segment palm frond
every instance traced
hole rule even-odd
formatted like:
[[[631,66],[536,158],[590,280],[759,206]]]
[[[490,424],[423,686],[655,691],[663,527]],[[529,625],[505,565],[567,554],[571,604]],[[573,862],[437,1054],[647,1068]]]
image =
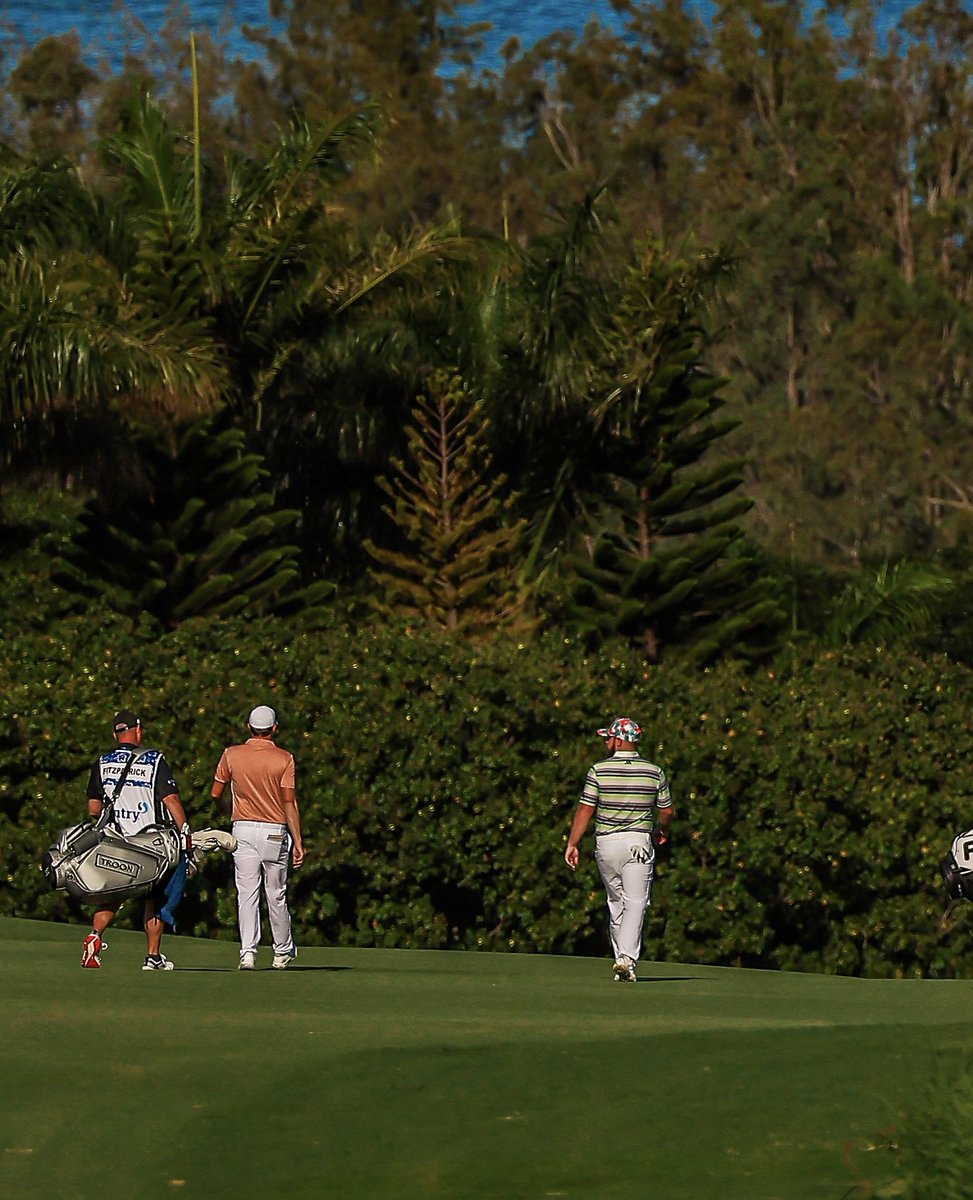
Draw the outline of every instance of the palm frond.
[[[832,646],[856,644],[866,640],[882,643],[913,636],[928,627],[935,616],[937,608],[955,586],[952,578],[935,566],[904,561],[894,565],[882,564],[876,571],[848,584],[835,603],[823,637]]]
[[[316,127],[304,119],[295,116],[268,158],[256,169],[236,159],[231,164],[228,237],[229,258],[239,262],[250,275],[249,295],[240,317],[247,326],[289,265],[302,261],[308,227],[319,221],[323,207],[322,188],[346,171],[351,160],[373,147],[382,122],[381,108],[369,103],[356,112],[328,127]]]
[[[338,282],[335,287],[335,313],[340,314],[361,301],[368,295],[392,279],[401,280],[415,277],[418,272],[423,272],[433,263],[437,264],[475,252],[476,240],[459,233],[456,223],[450,222],[441,226],[419,231],[395,246],[384,247],[379,261],[365,265],[360,275]]]
[[[184,322],[175,326],[140,308],[108,263],[75,255],[64,255],[58,265],[16,258],[0,264],[0,422],[5,427],[44,409],[113,406],[136,398],[168,412],[202,411],[216,404],[225,386],[224,368],[205,321]]]
[[[0,167],[0,255],[16,252],[28,252],[32,249],[68,245],[82,245],[90,234],[94,215],[94,204],[90,193],[86,190],[74,168],[65,162],[40,164],[15,162]]]
[[[178,224],[190,232],[193,226],[194,204],[193,176],[187,142],[174,130],[160,105],[152,97],[144,96],[130,105],[126,129],[104,139],[102,145],[106,160],[121,171],[130,210],[134,214],[144,213],[163,220],[169,225]]]

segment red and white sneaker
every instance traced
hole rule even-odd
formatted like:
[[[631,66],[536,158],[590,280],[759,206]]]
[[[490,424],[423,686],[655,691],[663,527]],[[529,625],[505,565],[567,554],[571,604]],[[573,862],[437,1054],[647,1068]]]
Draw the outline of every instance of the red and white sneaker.
[[[82,968],[101,968],[100,955],[103,943],[98,933],[93,932],[84,939],[81,963]]]

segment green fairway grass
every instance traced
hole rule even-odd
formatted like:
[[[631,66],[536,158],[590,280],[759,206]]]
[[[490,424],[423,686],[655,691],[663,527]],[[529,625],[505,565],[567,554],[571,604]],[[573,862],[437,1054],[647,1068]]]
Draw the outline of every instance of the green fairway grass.
[[[159,1197],[374,1200],[651,1197],[655,1200],[842,1200],[856,1180],[847,1158],[869,1167],[865,1145],[894,1123],[899,1108],[933,1072],[942,1052],[967,1046],[973,1034],[973,982],[880,981],[645,963],[637,986],[613,984],[608,960],[405,950],[307,949],[284,973],[270,970],[270,951],[263,948],[255,973],[239,973],[234,943],[168,937],[164,949],[177,965],[172,973],[142,973],[143,936],[112,930],[101,971],[80,970],[80,927],[0,919],[0,1075],[3,1115],[0,1137],[0,1196],[5,1200],[154,1200]]]

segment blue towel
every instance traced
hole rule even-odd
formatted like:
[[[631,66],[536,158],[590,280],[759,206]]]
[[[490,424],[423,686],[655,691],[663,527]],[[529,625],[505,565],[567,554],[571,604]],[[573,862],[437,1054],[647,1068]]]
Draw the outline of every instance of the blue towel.
[[[182,853],[178,864],[166,884],[165,893],[166,902],[159,914],[162,920],[176,932],[175,912],[180,902],[184,892],[187,878],[187,868],[188,864],[186,854]]]

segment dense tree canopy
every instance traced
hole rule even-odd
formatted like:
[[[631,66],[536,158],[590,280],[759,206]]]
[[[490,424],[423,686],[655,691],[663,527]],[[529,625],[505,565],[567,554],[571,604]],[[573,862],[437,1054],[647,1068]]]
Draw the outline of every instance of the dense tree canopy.
[[[296,513],[295,586],[328,579],[361,599],[373,588],[366,543],[383,543],[382,484],[408,453],[408,419],[438,371],[458,371],[484,426],[499,508],[518,537],[517,581],[533,595],[533,619],[649,642],[751,652],[771,647],[782,605],[795,633],[806,621],[824,630],[843,585],[912,559],[963,589],[971,564],[973,393],[970,358],[973,18],[952,0],[923,0],[883,42],[869,0],[810,8],[796,0],[723,0],[706,23],[682,0],[618,0],[618,27],[553,34],[531,48],[509,42],[498,66],[480,66],[481,34],[457,0],[389,0],[367,6],[272,0],[275,30],[251,30],[255,57],[236,61],[221,36],[194,37],[178,13],[149,47],[131,39],[116,71],[93,71],[75,35],[46,39],[7,62],[0,167],[0,448],[3,491],[51,485],[88,504],[86,520],[121,528],[113,506],[148,486],[138,464],[174,453],[189,422],[214,413],[266,467],[272,508]],[[679,533],[668,563],[654,522]],[[198,479],[199,504],[221,504]]]

